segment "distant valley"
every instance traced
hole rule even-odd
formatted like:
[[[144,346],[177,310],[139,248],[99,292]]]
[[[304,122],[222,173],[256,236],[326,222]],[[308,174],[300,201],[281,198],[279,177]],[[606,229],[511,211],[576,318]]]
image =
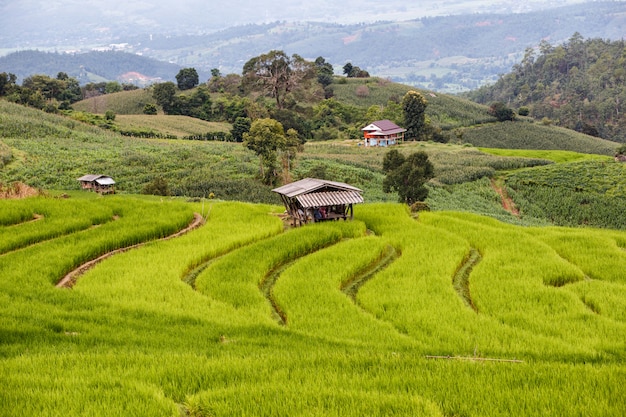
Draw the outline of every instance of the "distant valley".
[[[86,38],[71,45],[38,46],[30,43],[34,50],[63,52],[72,51],[72,55],[48,56],[56,61],[56,66],[17,65],[12,54],[0,59],[0,72],[12,72],[22,78],[35,71],[54,76],[58,70],[77,76],[75,65],[85,51],[120,51],[168,63],[172,69],[163,73],[163,68],[155,69],[123,68],[124,72],[112,74],[98,69],[99,65],[89,63],[94,78],[119,79],[125,72],[136,71],[149,78],[156,77],[172,81],[179,67],[195,67],[204,78],[215,67],[223,73],[240,73],[244,63],[250,58],[273,49],[278,49],[313,60],[320,55],[335,66],[335,73],[341,73],[341,67],[349,61],[374,75],[422,88],[451,93],[471,90],[494,81],[522,59],[525,49],[537,47],[543,39],[555,45],[568,40],[576,31],[586,38],[621,39],[626,35],[626,2],[593,2],[516,14],[483,13],[431,17],[402,21],[380,21],[372,23],[350,24],[281,21],[236,26],[208,33],[177,33],[163,32],[123,33],[114,38]],[[113,58],[109,55],[105,67],[110,68],[115,66],[111,60],[122,59],[120,55]],[[80,82],[88,82],[90,78],[82,78]]]

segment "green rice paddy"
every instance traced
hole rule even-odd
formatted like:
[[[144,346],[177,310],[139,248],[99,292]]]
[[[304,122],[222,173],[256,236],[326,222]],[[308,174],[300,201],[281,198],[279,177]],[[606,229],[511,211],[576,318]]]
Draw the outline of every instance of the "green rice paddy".
[[[464,416],[623,416],[626,394],[622,388],[626,370],[626,232],[588,228],[520,227],[470,213],[427,212],[414,219],[404,206],[386,203],[358,205],[354,222],[328,222],[285,231],[277,206],[213,201],[201,203],[109,196],[102,198],[36,198],[0,202],[0,410],[1,416]],[[72,289],[54,286],[70,271],[106,252],[144,242],[143,246],[104,259],[80,276]],[[204,215],[205,224],[175,239],[158,240],[187,227],[196,212]],[[459,274],[464,276],[461,284],[454,283]]]

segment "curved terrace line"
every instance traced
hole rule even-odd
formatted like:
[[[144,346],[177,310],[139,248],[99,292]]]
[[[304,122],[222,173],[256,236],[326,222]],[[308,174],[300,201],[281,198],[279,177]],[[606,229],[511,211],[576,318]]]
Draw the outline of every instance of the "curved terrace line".
[[[33,213],[33,217],[27,220],[22,221],[15,223],[4,225],[3,227],[7,228],[18,227],[22,225],[31,223],[42,220],[46,217],[43,214]]]
[[[80,276],[102,261],[116,254],[122,253],[145,245],[146,244],[155,241],[151,240],[111,251],[100,256],[79,266],[64,276],[56,285],[57,288],[71,288],[77,281]],[[190,224],[185,228],[168,236],[155,240],[158,241],[164,241],[181,236],[201,226],[204,222],[204,217],[198,213],[194,213],[194,218]]]
[[[95,228],[100,226],[105,223],[98,223],[96,224],[87,225],[84,227],[78,228],[74,230],[66,230],[60,233],[56,234],[53,233],[48,235],[44,235],[43,238],[32,243],[24,242],[13,247],[7,250],[0,249],[0,257],[26,248],[48,242],[52,240],[61,238],[72,234],[81,232]],[[8,226],[6,226],[10,228],[15,227],[22,225],[39,221],[45,218],[43,215],[35,215],[38,216],[29,221],[24,222]],[[112,220],[117,220],[119,216],[113,216]]]
[[[341,291],[345,294],[356,304],[358,303],[356,299],[359,289],[376,274],[380,272],[386,268],[400,256],[399,250],[388,244],[380,258],[356,274],[349,280],[342,284]]]
[[[458,269],[452,280],[453,287],[465,304],[476,312],[478,311],[471,297],[469,286],[469,277],[474,267],[482,260],[482,256],[477,249],[471,248],[464,261]]]
[[[259,286],[259,288],[272,307],[272,317],[279,325],[286,326],[287,324],[287,317],[285,312],[280,307],[273,295],[273,287],[284,270],[296,262],[299,258],[295,259],[277,266],[269,272]]]
[[[338,243],[337,241],[332,243],[312,250],[294,259],[288,260],[275,266],[271,271],[270,270],[259,285],[259,288],[270,304],[272,311],[272,316],[279,325],[286,326],[287,324],[287,316],[273,296],[273,288],[283,271],[300,259],[317,251],[322,250]]]

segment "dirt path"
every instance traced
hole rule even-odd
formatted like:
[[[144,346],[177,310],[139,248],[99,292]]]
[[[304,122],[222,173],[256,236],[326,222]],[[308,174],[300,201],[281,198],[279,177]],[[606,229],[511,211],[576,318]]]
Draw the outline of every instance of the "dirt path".
[[[518,218],[520,214],[513,201],[508,195],[505,189],[497,180],[492,178],[491,181],[492,188],[500,195],[502,203],[503,208]]]
[[[87,271],[92,268],[100,262],[116,254],[125,252],[132,249],[137,248],[154,241],[150,241],[144,242],[127,247],[118,249],[104,254],[97,258],[87,262],[81,265],[64,276],[56,285],[57,288],[71,288],[76,282],[79,276],[83,274]],[[201,226],[204,222],[203,216],[198,213],[194,213],[194,219],[187,227],[173,234],[160,239],[160,241],[167,240],[178,237],[188,232]]]

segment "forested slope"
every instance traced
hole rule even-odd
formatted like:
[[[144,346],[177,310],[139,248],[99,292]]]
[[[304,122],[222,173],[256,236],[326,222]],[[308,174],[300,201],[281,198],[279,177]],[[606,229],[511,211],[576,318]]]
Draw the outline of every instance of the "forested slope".
[[[579,34],[575,34],[563,45],[554,46],[547,42],[542,42],[538,50],[527,49],[524,59],[513,68],[512,72],[500,78],[494,85],[477,90],[467,95],[480,103],[488,103],[498,101],[509,103],[514,107],[528,107],[531,116],[585,133],[620,142],[626,142],[626,44],[623,40],[613,41],[598,39],[585,39]]]

